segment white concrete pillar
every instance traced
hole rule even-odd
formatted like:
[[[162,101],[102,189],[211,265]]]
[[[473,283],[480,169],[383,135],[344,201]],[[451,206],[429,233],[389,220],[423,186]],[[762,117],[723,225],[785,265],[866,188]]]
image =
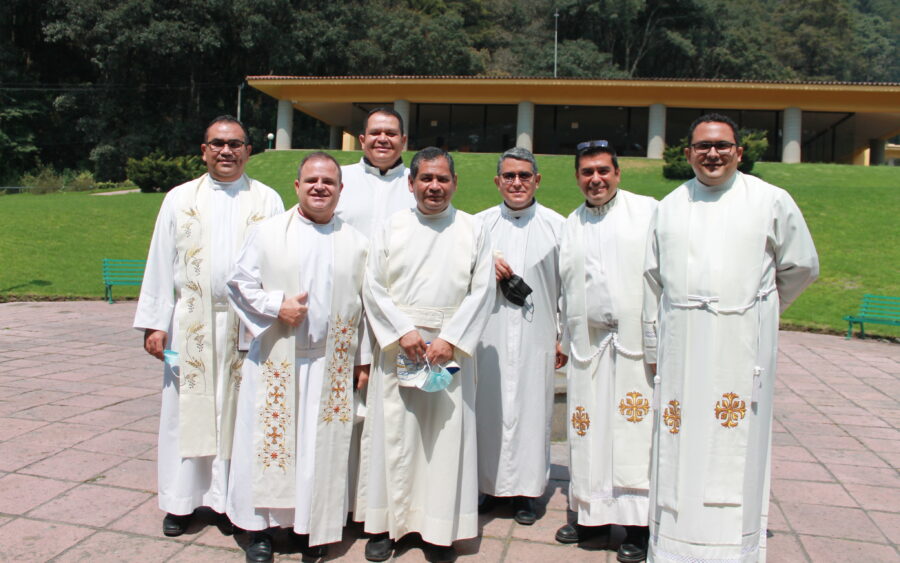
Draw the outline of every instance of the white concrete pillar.
[[[666,123],[666,106],[662,104],[657,103],[649,106],[648,127],[647,158],[659,159],[663,158],[663,154],[665,147]]]
[[[534,105],[532,102],[524,101],[518,104],[517,125],[517,131],[516,146],[532,151],[533,147],[534,123]]]
[[[802,122],[802,112],[800,108],[795,107],[785,108],[783,113],[782,134],[782,162],[787,163],[801,163]]]
[[[402,118],[404,131],[402,132],[407,135],[409,134],[410,126],[410,121],[409,117],[410,113],[410,103],[405,100],[395,100],[393,103],[394,110],[398,112]],[[404,146],[404,150],[406,150],[407,146]]]
[[[329,149],[335,150],[341,148],[341,137],[343,129],[339,126],[335,125],[331,125],[329,132]]]
[[[293,109],[291,100],[279,100],[277,112],[277,124],[275,146],[275,150],[287,150],[291,149],[291,144],[293,120]]]

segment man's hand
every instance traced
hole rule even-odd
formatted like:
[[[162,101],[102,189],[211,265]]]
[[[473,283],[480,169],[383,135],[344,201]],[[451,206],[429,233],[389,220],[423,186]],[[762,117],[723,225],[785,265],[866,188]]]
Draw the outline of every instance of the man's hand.
[[[560,369],[566,365],[568,360],[568,356],[563,353],[559,341],[556,344],[556,352],[555,369]]]
[[[149,329],[145,329],[144,340],[144,349],[151,355],[160,360],[164,360],[164,352],[167,340],[167,331]]]
[[[428,362],[433,366],[442,365],[449,361],[453,358],[454,346],[445,340],[437,338],[429,344],[426,351],[425,356]]]
[[[370,365],[368,364],[354,367],[353,377],[356,390],[363,390],[367,385],[369,379]]]
[[[308,311],[307,301],[308,293],[304,292],[292,297],[285,297],[281,305],[278,315],[278,319],[284,323],[292,327],[296,327],[306,319]]]
[[[412,330],[400,337],[399,344],[408,358],[414,362],[418,362],[425,357],[426,351],[426,344],[417,330]]]
[[[502,257],[496,256],[494,260],[496,279],[498,281],[510,278],[514,273],[511,267]]]
[[[657,374],[657,364],[655,363],[651,363],[653,364],[648,364],[649,367],[651,372],[654,376]]]

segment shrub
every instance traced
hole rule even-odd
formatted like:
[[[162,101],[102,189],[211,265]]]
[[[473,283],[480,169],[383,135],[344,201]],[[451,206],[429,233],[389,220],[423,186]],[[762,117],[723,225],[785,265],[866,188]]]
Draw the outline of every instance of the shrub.
[[[96,182],[92,173],[88,171],[82,171],[67,181],[61,190],[66,191],[88,191],[94,189],[96,185]]]
[[[176,186],[200,175],[206,170],[199,156],[189,156],[167,157],[158,150],[141,159],[129,158],[126,165],[126,171],[128,179],[139,187],[142,192],[166,192]]]
[[[665,148],[663,157],[665,163],[662,170],[663,176],[669,179],[691,179],[694,175],[692,168],[685,157],[684,150],[687,146],[688,142],[687,138],[683,138],[676,144]]]
[[[20,181],[22,185],[29,188],[29,193],[38,194],[42,194],[51,193],[59,191],[63,188],[64,182],[62,175],[58,174],[52,167],[46,166],[41,166],[36,171],[23,174]]]
[[[684,152],[688,145],[688,140],[685,136],[677,144],[666,148],[663,155],[665,163],[662,170],[664,177],[671,179],[691,179],[694,175],[693,171],[685,156]],[[737,168],[744,173],[750,173],[755,163],[765,153],[768,148],[767,132],[763,130],[742,130],[740,132],[744,149],[741,162]]]

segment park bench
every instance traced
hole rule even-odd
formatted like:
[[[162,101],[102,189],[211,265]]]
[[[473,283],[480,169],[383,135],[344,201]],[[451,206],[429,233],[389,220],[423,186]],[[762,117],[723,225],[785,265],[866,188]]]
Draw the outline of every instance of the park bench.
[[[848,328],[846,339],[851,339],[854,324],[860,324],[860,336],[865,337],[864,323],[871,323],[895,326],[900,326],[900,297],[895,297],[865,294],[862,299],[858,312],[854,315],[845,316],[844,320],[848,321]]]
[[[140,286],[142,282],[146,260],[120,259],[113,259],[103,258],[103,279],[105,286],[105,297],[110,305],[114,302],[112,296],[112,287],[115,285],[135,285]]]

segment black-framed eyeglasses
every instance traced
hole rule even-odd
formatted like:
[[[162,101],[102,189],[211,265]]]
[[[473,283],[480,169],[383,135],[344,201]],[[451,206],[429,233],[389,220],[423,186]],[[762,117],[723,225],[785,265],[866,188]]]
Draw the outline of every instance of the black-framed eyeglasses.
[[[533,172],[523,171],[518,172],[505,172],[500,175],[502,179],[505,183],[514,183],[517,177],[524,183],[530,181],[534,176]]]
[[[689,145],[697,154],[705,154],[711,151],[714,147],[719,154],[730,154],[736,145],[736,143],[725,141],[712,142],[708,141],[702,141]]]
[[[576,151],[580,153],[580,152],[588,150],[594,148],[609,148],[609,142],[606,140],[592,140],[579,143],[576,146]]]
[[[215,153],[223,150],[226,145],[232,150],[235,151],[240,149],[247,144],[243,141],[234,139],[226,141],[219,139],[214,139],[206,143]]]

